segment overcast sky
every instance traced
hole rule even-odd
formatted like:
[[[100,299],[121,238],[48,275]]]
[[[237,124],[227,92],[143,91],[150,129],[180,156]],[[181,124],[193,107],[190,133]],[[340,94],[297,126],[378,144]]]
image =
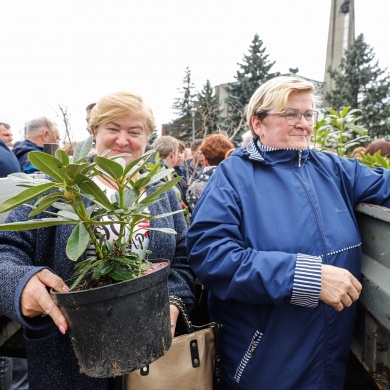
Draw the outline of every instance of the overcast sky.
[[[124,90],[133,91],[143,96],[153,109],[158,127],[176,117],[171,108],[181,86],[186,67],[191,69],[193,82],[199,91],[208,78],[213,86],[232,81],[256,33],[260,36],[271,61],[276,61],[273,71],[287,72],[290,67],[298,67],[300,75],[322,81],[324,77],[327,40],[331,0],[199,0],[190,2],[185,0],[89,0],[33,0],[3,1],[0,9],[1,21],[0,50],[0,120],[11,124],[16,139],[20,139],[25,121],[45,115],[60,124],[58,105],[69,108],[74,139],[85,138],[85,106],[108,93]],[[363,33],[368,44],[373,47],[381,68],[390,67],[390,51],[388,47],[390,0],[355,0],[356,35]]]

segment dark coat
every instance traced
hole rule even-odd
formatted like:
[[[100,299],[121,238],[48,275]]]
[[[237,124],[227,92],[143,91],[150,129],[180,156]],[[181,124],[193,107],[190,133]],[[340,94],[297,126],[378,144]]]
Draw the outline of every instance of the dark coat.
[[[62,335],[56,327],[50,317],[36,317],[32,319],[23,316],[20,309],[20,300],[23,289],[28,280],[36,273],[45,267],[50,269],[65,280],[70,278],[74,269],[74,263],[67,259],[65,251],[66,243],[73,227],[69,225],[62,225],[57,227],[26,231],[14,232],[0,232],[0,313],[21,323],[24,328],[29,369],[30,390],[40,389],[99,390],[108,388],[108,380],[91,378],[80,373],[76,358],[72,348],[68,334]],[[178,235],[166,234],[154,231],[150,231],[149,258],[165,258],[171,260],[171,270],[169,278],[169,294],[181,297],[190,308],[193,304],[193,276],[186,261],[185,243],[187,226],[183,214],[179,213],[163,218],[150,221],[152,228],[167,227],[175,229]],[[162,214],[174,210],[181,210],[175,191],[171,190],[164,195],[162,200],[150,206],[149,210],[152,215]],[[23,206],[11,212],[7,222],[26,220],[28,214],[31,210]]]
[[[7,177],[8,174],[19,172],[21,171],[21,168],[18,160],[13,153],[8,147],[5,143],[4,141],[0,140],[0,177],[2,178]]]

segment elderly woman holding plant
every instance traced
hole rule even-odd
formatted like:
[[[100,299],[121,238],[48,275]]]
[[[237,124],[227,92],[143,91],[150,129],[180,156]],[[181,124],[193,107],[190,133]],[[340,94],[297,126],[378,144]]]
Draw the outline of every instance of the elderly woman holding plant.
[[[66,246],[73,229],[72,225],[63,224],[42,229],[12,232],[0,232],[0,312],[22,324],[25,330],[30,384],[30,388],[109,389],[110,380],[92,378],[80,373],[67,331],[69,326],[61,310],[54,302],[48,290],[52,289],[58,292],[70,290],[64,281],[72,277],[74,270],[74,263],[67,258]],[[143,156],[147,142],[155,127],[152,111],[137,94],[123,92],[105,96],[97,103],[92,112],[89,125],[94,137],[98,156],[113,157],[120,154],[127,165]],[[161,258],[170,260],[171,268],[168,284],[170,295],[181,297],[189,307],[194,303],[192,290],[193,276],[187,264],[185,248],[186,224],[183,214],[177,211],[182,209],[174,192],[171,188],[160,196],[158,201],[148,206],[148,212],[152,215],[166,215],[161,218],[146,220],[141,223],[148,225],[130,240],[132,251],[144,255],[146,251],[150,258]],[[11,212],[7,222],[26,221],[32,208],[21,206]],[[107,195],[116,191],[116,183],[97,175],[93,180]],[[115,225],[106,225],[102,233],[106,240],[113,240],[119,235]],[[179,311],[175,306],[170,306],[171,323],[174,331]],[[177,234],[163,234],[158,228],[172,228]],[[90,248],[85,252],[92,252]]]

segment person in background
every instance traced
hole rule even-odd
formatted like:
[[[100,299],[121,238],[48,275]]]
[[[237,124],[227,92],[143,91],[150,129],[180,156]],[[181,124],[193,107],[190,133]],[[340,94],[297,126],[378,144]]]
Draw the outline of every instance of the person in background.
[[[14,154],[10,149],[8,145],[12,143],[13,138],[11,129],[9,125],[5,123],[1,122],[0,125],[0,177],[3,178],[8,176],[9,174],[17,172],[21,172],[21,168],[18,160]]]
[[[187,199],[187,194],[188,184],[187,182],[185,173],[183,169],[184,157],[185,152],[186,148],[185,143],[179,140],[178,141],[178,146],[177,161],[175,166],[174,167],[176,176],[181,176],[182,178],[178,184],[180,187],[181,192],[183,197],[183,200],[186,206],[188,206]]]
[[[28,159],[28,153],[31,151],[43,151],[44,144],[49,143],[59,143],[60,139],[59,131],[55,123],[45,117],[44,117],[34,119],[27,123],[25,128],[26,132],[26,138],[24,141],[20,142],[13,148],[13,152],[19,161],[22,171],[29,174],[37,171],[37,169]]]
[[[190,146],[192,158],[184,161],[183,166],[183,170],[185,173],[185,177],[189,186],[202,172],[204,163],[204,158],[200,149],[203,139],[195,139]]]
[[[91,132],[91,131],[89,127],[89,123],[91,115],[91,112],[94,107],[95,107],[96,103],[90,103],[86,108],[86,114],[87,130],[90,134]]]
[[[86,129],[90,135],[91,134],[92,134],[91,130],[89,126],[90,116],[91,118],[93,108],[95,107],[96,103],[94,102],[95,103],[90,103],[86,108],[86,119],[87,125]],[[96,151],[94,146],[93,146],[90,151],[89,154],[90,157],[92,157],[96,155]],[[95,141],[94,139],[94,143],[95,145]]]
[[[373,155],[377,152],[380,151],[380,155],[384,157],[390,157],[390,142],[386,141],[382,139],[377,139],[372,142],[365,148],[364,153],[367,154]]]
[[[208,181],[217,168],[217,167],[225,158],[226,153],[230,150],[234,149],[233,145],[226,136],[219,134],[212,134],[205,138],[202,143],[200,149],[204,157],[204,168],[202,173],[189,187],[187,191],[187,200],[190,212],[192,213]]]
[[[361,159],[360,153],[365,153],[366,148],[362,146],[360,146],[355,148],[354,148],[351,154],[351,157],[355,158],[359,160]]]
[[[310,149],[310,138],[318,115],[316,107],[320,100],[312,83],[294,76],[279,76],[264,83],[254,92],[246,109],[247,122],[253,137],[246,148],[237,148],[231,156],[222,162],[211,177],[194,211],[187,237],[188,262],[199,280],[209,291],[208,307],[211,319],[224,325],[221,362],[223,382],[229,390],[286,389],[342,389],[356,315],[357,303],[361,290],[361,239],[354,211],[358,203],[363,202],[390,207],[390,170],[379,168],[372,170],[355,159],[349,159]]]
[[[60,149],[64,150],[67,154],[69,156],[73,156],[76,144],[76,142],[74,141],[70,142],[68,142],[64,143],[62,147],[58,149]]]
[[[170,168],[174,167],[177,164],[178,154],[179,141],[175,138],[171,136],[160,136],[154,140],[152,145],[153,149],[158,149],[161,158],[166,165]]]
[[[26,359],[0,356],[0,389],[11,390],[28,390],[28,384],[27,363]],[[12,151],[10,150],[8,145],[12,145],[13,138],[11,129],[8,124],[1,122],[0,125],[0,177],[3,178],[7,177],[11,173],[21,172],[21,168],[18,160]]]
[[[179,158],[179,146],[180,142],[175,138],[171,136],[160,136],[154,140],[152,145],[153,149],[157,149],[164,164],[169,168],[173,168],[175,170],[171,177],[176,177],[177,173],[175,166],[177,166]],[[186,208],[186,201],[184,192],[180,184],[178,182],[174,188],[181,204],[182,208]]]
[[[2,122],[0,122],[0,140],[3,140],[10,150],[13,146],[13,136],[11,128],[9,124]]]
[[[185,162],[191,160],[193,158],[191,148],[185,148],[184,155],[184,161],[182,162]]]
[[[24,329],[28,361],[30,389],[60,389],[107,390],[112,383],[110,379],[91,378],[81,373],[77,361],[68,332],[68,325],[61,310],[54,302],[49,292],[50,288],[60,292],[69,290],[64,280],[69,279],[74,271],[74,264],[66,256],[66,245],[73,228],[69,225],[61,225],[37,230],[14,232],[0,232],[0,313],[20,323]],[[129,154],[124,158],[126,165],[142,156],[148,141],[155,128],[153,112],[140,96],[129,92],[119,92],[102,97],[93,109],[90,121],[90,128],[96,140],[96,151],[99,156],[109,149],[107,157],[125,153]],[[150,258],[162,258],[170,260],[170,272],[168,280],[169,295],[182,298],[190,311],[194,304],[193,286],[194,278],[186,260],[186,252],[185,243],[187,227],[183,213],[178,213],[149,221],[152,229],[149,234],[132,241],[134,250],[139,249],[148,250]],[[160,196],[159,200],[148,207],[150,215],[161,215],[182,209],[173,188]],[[32,210],[26,206],[20,206],[9,214],[7,222],[25,221]],[[170,305],[171,329],[174,333],[179,311],[176,306]],[[107,192],[115,193],[115,185],[96,178],[96,183]],[[170,228],[176,231],[174,235],[161,233],[160,228]],[[87,208],[89,200],[84,199]],[[85,254],[80,260],[85,259]]]

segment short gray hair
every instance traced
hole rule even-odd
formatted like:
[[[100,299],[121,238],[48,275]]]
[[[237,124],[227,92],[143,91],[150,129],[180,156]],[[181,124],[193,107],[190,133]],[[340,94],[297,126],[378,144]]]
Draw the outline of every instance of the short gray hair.
[[[158,151],[162,159],[163,159],[167,158],[170,152],[173,151],[177,151],[179,146],[179,141],[175,138],[171,136],[160,136],[154,141],[152,146],[155,150],[158,146]]]
[[[26,123],[25,127],[26,137],[33,136],[37,135],[39,129],[43,127],[46,128],[51,129],[56,126],[56,123],[45,117],[41,117],[32,120]]]

